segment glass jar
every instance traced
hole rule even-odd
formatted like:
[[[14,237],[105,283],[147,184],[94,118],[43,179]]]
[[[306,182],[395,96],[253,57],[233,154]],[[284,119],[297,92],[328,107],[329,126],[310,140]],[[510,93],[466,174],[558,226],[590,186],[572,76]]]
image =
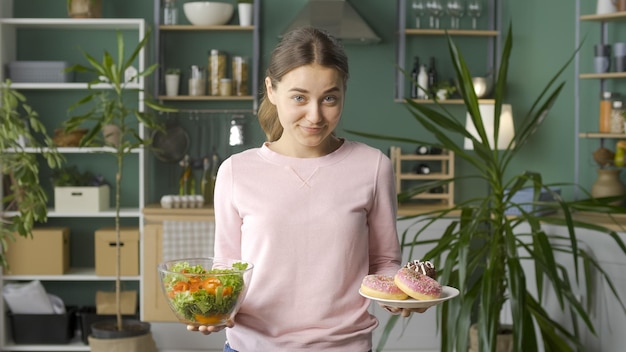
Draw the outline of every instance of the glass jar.
[[[621,100],[615,100],[612,104],[611,116],[610,127],[610,133],[624,133],[624,118],[623,116],[624,112],[623,103]]]
[[[209,84],[209,95],[215,96],[219,96],[220,92],[219,88],[221,79],[226,77],[227,68],[226,55],[225,53],[215,49],[211,49],[209,56]]]
[[[248,95],[248,61],[246,57],[238,56],[233,56],[232,62],[233,94],[237,96],[244,96]]]
[[[177,25],[178,23],[178,10],[175,3],[175,0],[165,0],[164,6],[163,9],[163,18],[162,20],[164,25]]]
[[[612,92],[603,92],[601,101],[600,99],[599,120],[599,133],[610,133],[612,102]]]
[[[204,68],[200,66],[196,65],[192,65],[190,68],[188,86],[190,96],[202,96],[206,94],[206,72]]]
[[[232,80],[229,78],[221,78],[220,81],[219,92],[220,90],[220,96],[231,96],[232,94],[232,87],[233,89]]]

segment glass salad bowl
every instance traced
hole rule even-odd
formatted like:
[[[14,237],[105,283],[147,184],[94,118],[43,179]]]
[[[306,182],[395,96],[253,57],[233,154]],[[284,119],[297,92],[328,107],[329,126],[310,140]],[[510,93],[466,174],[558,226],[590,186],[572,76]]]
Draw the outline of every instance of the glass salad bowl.
[[[197,326],[201,325],[214,326],[223,325],[235,315],[244,299],[252,275],[253,265],[240,260],[213,258],[188,258],[163,262],[157,265],[163,291],[170,307],[180,321],[185,324]]]

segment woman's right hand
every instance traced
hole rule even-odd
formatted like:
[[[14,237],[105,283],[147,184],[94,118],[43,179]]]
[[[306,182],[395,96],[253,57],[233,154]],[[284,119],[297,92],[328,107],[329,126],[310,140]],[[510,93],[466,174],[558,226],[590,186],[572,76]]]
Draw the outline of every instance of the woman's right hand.
[[[203,325],[197,326],[191,325],[187,325],[187,330],[190,331],[197,331],[205,335],[208,335],[212,333],[218,332],[224,329],[225,328],[231,328],[235,325],[233,320],[228,320],[225,325],[215,326],[207,326]]]

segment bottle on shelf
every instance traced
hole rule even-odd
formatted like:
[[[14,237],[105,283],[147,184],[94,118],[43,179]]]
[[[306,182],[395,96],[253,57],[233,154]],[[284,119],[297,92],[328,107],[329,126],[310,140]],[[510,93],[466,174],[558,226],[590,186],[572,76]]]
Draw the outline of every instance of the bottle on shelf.
[[[438,81],[438,75],[437,70],[435,64],[435,59],[434,57],[430,57],[430,61],[428,71],[427,73],[428,77],[428,84],[427,86],[431,96],[434,96],[436,93]]]
[[[410,97],[415,100],[418,96],[418,77],[420,69],[419,61],[419,57],[415,55],[413,68],[411,72],[410,93]]]
[[[416,166],[415,172],[418,174],[421,174],[426,175],[431,173],[431,170],[428,164],[422,163]]]
[[[426,65],[422,65],[421,64],[420,69],[418,76],[418,85],[417,98],[420,99],[427,99],[428,95],[426,90],[428,87],[428,77]]]
[[[416,148],[416,154],[419,155],[425,155],[430,154],[430,150],[429,146],[423,145],[421,145]]]
[[[175,3],[175,0],[165,0],[165,1],[163,9],[163,16],[162,23],[165,25],[177,25],[178,23],[178,10]]]
[[[438,187],[431,188],[429,191],[429,193],[434,194],[441,194],[445,191],[443,186],[436,186]]]
[[[612,103],[611,115],[610,130],[611,133],[618,133],[616,134],[624,133],[624,123],[625,121],[623,115],[625,110],[624,109],[622,100],[614,100]]]
[[[602,93],[602,99],[600,100],[599,117],[599,133],[610,133],[611,129],[611,121],[612,99],[612,93],[606,91]]]

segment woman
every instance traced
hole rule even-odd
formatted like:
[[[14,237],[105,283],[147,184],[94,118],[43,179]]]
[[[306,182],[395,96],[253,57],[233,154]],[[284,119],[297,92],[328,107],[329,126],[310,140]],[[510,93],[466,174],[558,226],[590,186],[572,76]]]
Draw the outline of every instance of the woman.
[[[215,256],[242,259],[255,265],[247,297],[233,322],[228,323],[226,351],[367,351],[371,349],[371,333],[379,323],[368,311],[369,301],[358,294],[362,278],[368,274],[394,274],[399,269],[401,257],[396,228],[396,194],[390,160],[379,150],[337,137],[333,132],[341,117],[349,74],[347,56],[337,40],[324,32],[313,28],[300,28],[286,35],[273,52],[265,80],[265,93],[259,109],[259,120],[269,140],[260,147],[231,156],[220,166],[214,200],[216,225]],[[225,327],[189,327],[207,334]],[[408,316],[411,311],[385,307],[393,313]]]

